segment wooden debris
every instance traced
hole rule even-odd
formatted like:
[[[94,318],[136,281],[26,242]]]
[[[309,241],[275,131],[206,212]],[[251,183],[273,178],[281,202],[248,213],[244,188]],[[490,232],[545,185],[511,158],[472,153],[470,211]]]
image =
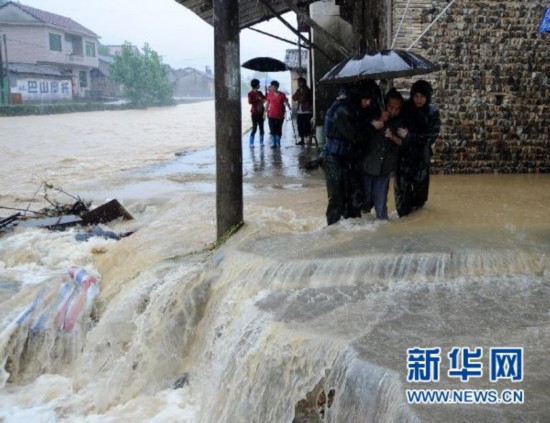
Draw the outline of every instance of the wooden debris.
[[[6,218],[0,220],[0,228],[7,226],[17,220],[21,215],[21,213],[16,213]]]
[[[82,215],[82,219],[85,224],[93,224],[104,223],[109,222],[120,217],[124,220],[132,220],[133,218],[116,199],[114,199]]]
[[[22,227],[34,227],[52,229],[60,229],[77,225],[82,223],[83,221],[79,216],[75,215],[67,215],[63,216],[59,216],[40,219],[32,219],[21,221],[18,225]]]

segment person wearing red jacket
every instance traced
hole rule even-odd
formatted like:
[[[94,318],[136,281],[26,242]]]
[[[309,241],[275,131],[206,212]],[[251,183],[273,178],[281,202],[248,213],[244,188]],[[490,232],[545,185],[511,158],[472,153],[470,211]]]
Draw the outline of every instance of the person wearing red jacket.
[[[266,107],[268,120],[272,142],[271,148],[280,148],[280,142],[282,134],[282,127],[285,116],[285,106],[291,109],[290,104],[285,94],[278,90],[279,86],[279,81],[272,81],[270,85],[271,91],[267,94],[266,103]]]

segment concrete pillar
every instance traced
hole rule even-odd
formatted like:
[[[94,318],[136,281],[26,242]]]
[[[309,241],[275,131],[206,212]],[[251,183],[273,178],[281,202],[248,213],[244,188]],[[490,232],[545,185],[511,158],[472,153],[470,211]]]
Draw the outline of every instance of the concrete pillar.
[[[240,49],[239,34],[239,9],[238,0],[213,0],[214,20],[215,66],[215,106],[216,128],[216,197],[217,237],[218,241],[239,228],[243,222],[243,192],[241,107],[240,88],[240,66],[239,53]]]

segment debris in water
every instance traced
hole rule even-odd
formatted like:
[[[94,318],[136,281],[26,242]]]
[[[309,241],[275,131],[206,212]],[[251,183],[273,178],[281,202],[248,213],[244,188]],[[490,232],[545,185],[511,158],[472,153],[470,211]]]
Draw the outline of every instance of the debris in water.
[[[88,273],[83,267],[71,266],[69,272],[76,286],[75,292],[66,301],[57,315],[55,321],[56,326],[66,332],[71,332],[77,322],[86,310],[90,310],[95,298],[99,293],[99,279]]]
[[[18,225],[22,227],[37,228],[45,228],[55,230],[61,230],[67,227],[78,225],[95,225],[99,223],[106,223],[119,218],[126,220],[134,219],[116,199],[110,201],[92,210],[88,210],[91,203],[86,203],[79,199],[74,203],[70,204],[63,204],[47,199],[53,205],[38,211],[34,211],[4,207],[0,206],[2,208],[21,211],[1,220],[0,221],[0,230],[8,227]],[[118,235],[111,232],[106,231],[103,233],[90,235],[118,239],[131,234],[131,232],[122,235]],[[30,212],[36,215],[46,217],[38,218],[31,218],[25,215],[26,212]],[[80,241],[86,241],[89,237],[84,240],[85,234],[82,239],[76,238]]]
[[[131,235],[134,232],[128,232],[117,234],[112,231],[103,230],[100,226],[94,226],[92,230],[85,233],[80,233],[75,235],[75,240],[83,242],[87,242],[90,238],[95,237],[99,237],[105,239],[110,239],[119,240],[124,237]]]
[[[189,384],[189,377],[187,373],[183,373],[174,383],[172,387],[174,390],[183,388],[184,386]]]
[[[45,228],[55,230],[63,229],[64,228],[77,225],[82,223],[82,219],[76,215],[61,215],[63,216],[52,217],[40,219],[32,219],[21,221],[18,225],[22,227],[26,227],[31,228],[35,227],[38,228]]]
[[[67,279],[63,281],[56,292],[44,286],[39,290],[30,306],[17,317],[16,324],[20,326],[28,326],[33,332],[40,332],[52,326],[66,332],[71,332],[81,317],[90,312],[95,298],[99,293],[99,279],[88,273],[83,267],[72,266],[69,271],[72,281]]]
[[[0,228],[6,227],[7,226],[17,220],[21,215],[21,213],[19,212],[0,220]]]
[[[82,215],[83,222],[86,224],[91,224],[106,223],[116,219],[120,217],[124,220],[132,220],[133,218],[116,199],[114,199]]]

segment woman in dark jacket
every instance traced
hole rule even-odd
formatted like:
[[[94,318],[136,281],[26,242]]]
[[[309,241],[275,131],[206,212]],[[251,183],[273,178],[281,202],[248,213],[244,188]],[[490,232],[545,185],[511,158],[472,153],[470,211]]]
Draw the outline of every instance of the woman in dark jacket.
[[[398,150],[403,141],[397,135],[398,128],[404,126],[400,117],[401,108],[404,101],[402,95],[393,87],[385,96],[385,110],[379,118],[370,124],[377,130],[367,142],[367,152],[362,161],[362,169],[365,195],[367,200],[366,209],[375,208],[376,218],[384,220],[388,218],[387,211],[387,198],[391,173],[395,171],[397,164]]]
[[[431,85],[426,80],[419,80],[412,85],[409,99],[404,106],[404,119],[405,127],[398,129],[398,135],[404,140],[404,144],[399,153],[398,163],[395,182],[395,199],[397,212],[400,217],[408,215],[414,209],[422,207],[428,199],[429,185],[429,172],[430,158],[432,154],[432,146],[435,142],[440,132],[440,119],[438,109],[431,104],[433,90]]]

